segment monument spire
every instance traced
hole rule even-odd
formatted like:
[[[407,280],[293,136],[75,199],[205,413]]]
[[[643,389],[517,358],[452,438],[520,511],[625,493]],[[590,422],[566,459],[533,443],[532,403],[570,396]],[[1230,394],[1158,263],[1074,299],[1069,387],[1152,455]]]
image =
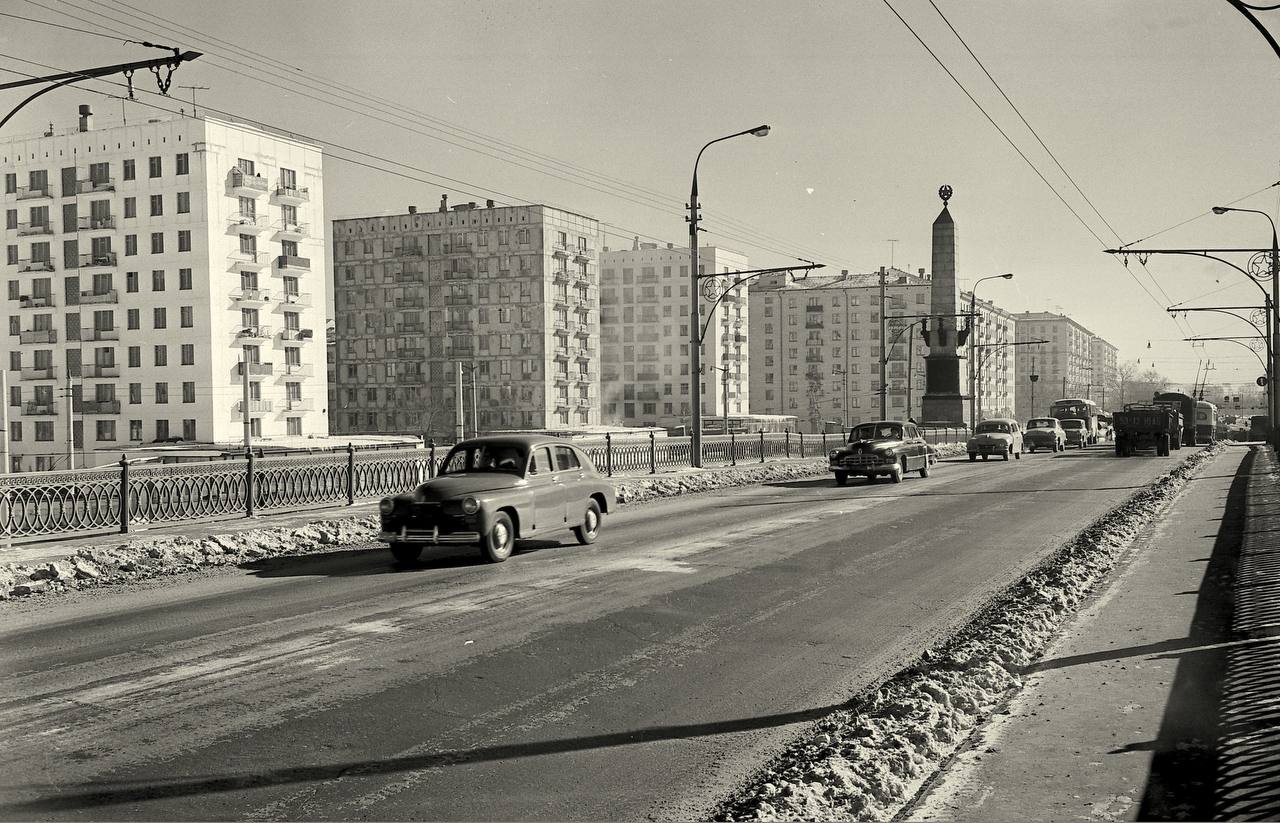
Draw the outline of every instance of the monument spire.
[[[924,338],[929,349],[925,357],[926,373],[926,391],[922,404],[922,420],[930,422],[944,422],[954,425],[965,425],[964,408],[965,396],[961,394],[960,370],[959,309],[959,291],[956,273],[956,227],[947,205],[954,192],[950,185],[943,185],[937,190],[944,206],[932,224],[932,258],[929,329]]]

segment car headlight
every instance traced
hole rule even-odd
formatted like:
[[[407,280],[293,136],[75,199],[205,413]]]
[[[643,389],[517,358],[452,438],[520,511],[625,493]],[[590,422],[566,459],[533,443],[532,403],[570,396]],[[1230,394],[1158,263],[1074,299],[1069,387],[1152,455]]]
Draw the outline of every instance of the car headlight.
[[[461,501],[461,509],[463,513],[468,515],[476,513],[478,511],[479,507],[478,501],[473,497],[468,497]]]
[[[834,460],[839,456],[839,450],[832,450],[829,454],[829,459]]]
[[[887,457],[892,457],[896,455],[896,452],[894,448],[887,448],[882,451],[882,454]]]
[[[394,509],[394,501],[389,498],[383,498],[379,504],[379,509],[382,514],[390,514]]]

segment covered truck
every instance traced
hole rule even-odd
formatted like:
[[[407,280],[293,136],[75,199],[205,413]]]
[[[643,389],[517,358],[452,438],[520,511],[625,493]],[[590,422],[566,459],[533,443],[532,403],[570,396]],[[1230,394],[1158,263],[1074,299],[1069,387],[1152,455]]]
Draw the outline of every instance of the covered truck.
[[[1167,405],[1136,403],[1126,405],[1123,411],[1115,412],[1113,416],[1116,457],[1132,456],[1138,449],[1154,448],[1158,456],[1169,456],[1172,443],[1179,443],[1182,436],[1183,420],[1180,411]]]

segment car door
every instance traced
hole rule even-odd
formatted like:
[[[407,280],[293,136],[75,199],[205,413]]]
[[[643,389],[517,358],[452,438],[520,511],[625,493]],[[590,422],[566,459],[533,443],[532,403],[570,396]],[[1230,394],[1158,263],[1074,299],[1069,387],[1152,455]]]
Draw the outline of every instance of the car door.
[[[585,473],[577,452],[573,447],[562,445],[553,446],[559,479],[559,490],[561,497],[561,524],[579,525],[581,516],[585,511],[587,494],[584,490]]]
[[[549,446],[540,446],[531,450],[529,471],[527,475],[533,506],[534,524],[538,533],[555,529],[561,524],[563,516],[563,500],[559,474],[556,470],[551,450]]]

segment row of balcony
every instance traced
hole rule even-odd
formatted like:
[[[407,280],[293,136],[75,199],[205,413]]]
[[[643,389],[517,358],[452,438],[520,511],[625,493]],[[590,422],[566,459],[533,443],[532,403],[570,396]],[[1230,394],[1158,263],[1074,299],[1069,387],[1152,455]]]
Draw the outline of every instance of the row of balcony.
[[[246,304],[265,304],[272,301],[272,295],[270,291],[256,288],[241,288],[231,292],[230,297],[234,302]],[[285,292],[277,296],[281,304],[294,305],[301,307],[307,307],[312,305],[312,293],[290,292]]]
[[[311,262],[309,258],[289,255],[273,255],[264,251],[236,251],[228,255],[228,265],[234,268],[261,268],[274,263],[275,267],[281,270],[292,270],[309,272],[311,268]]]
[[[305,239],[310,237],[310,231],[309,224],[301,223],[273,222],[268,216],[237,212],[228,217],[227,221],[228,229],[240,234],[256,234],[267,231],[274,231],[277,237],[283,239]]]
[[[83,231],[112,230],[116,228],[116,221],[114,216],[107,216],[95,217],[87,216],[77,217],[75,227],[66,229],[67,233]],[[52,235],[58,233],[52,222],[39,223],[21,222],[17,224],[16,233],[19,236],[44,235]]]
[[[310,197],[308,188],[279,184],[273,188],[269,184],[266,178],[260,175],[248,174],[238,170],[233,170],[228,176],[228,185],[229,193],[236,196],[243,196],[254,197],[269,191],[272,197],[282,202],[291,203],[301,203],[309,201]]]
[[[271,326],[260,325],[244,327],[235,335],[240,342],[264,341],[273,338],[273,332]],[[309,341],[314,339],[314,331],[309,328],[287,328],[277,333],[280,339],[290,341]]]
[[[233,373],[239,378],[244,377],[244,371],[247,365],[250,379],[270,377],[308,378],[314,376],[314,368],[313,364],[291,363],[282,364],[278,371],[273,363],[237,363]]]
[[[115,191],[115,180],[111,178],[101,179],[77,180],[75,186],[75,194],[88,194]],[[51,183],[38,187],[18,187],[16,193],[16,200],[52,199],[55,197]],[[62,196],[73,196],[65,194]]]
[[[80,365],[80,376],[90,378],[116,378],[120,376],[120,367],[116,364],[100,364],[91,363]],[[50,380],[58,378],[58,368],[52,365],[42,366],[34,365],[20,368],[19,373],[21,378],[25,380]]]

